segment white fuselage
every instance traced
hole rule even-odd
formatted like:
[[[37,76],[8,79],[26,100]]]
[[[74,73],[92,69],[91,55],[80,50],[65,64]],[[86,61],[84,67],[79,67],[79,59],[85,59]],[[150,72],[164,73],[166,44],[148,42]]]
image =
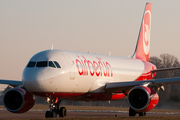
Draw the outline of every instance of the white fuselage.
[[[57,50],[46,50],[48,51],[43,51],[33,56],[30,60],[36,62],[36,65],[33,67],[26,67],[23,72],[23,82],[24,86],[28,91],[33,92],[62,93],[80,93],[95,92],[100,93],[105,92],[103,88],[107,82],[116,82],[133,81],[137,79],[142,75],[145,68],[143,63],[141,60],[119,57],[104,55],[76,52],[72,52]],[[36,67],[38,62],[43,61],[57,61],[62,68],[53,67],[49,67],[48,64],[44,67]]]

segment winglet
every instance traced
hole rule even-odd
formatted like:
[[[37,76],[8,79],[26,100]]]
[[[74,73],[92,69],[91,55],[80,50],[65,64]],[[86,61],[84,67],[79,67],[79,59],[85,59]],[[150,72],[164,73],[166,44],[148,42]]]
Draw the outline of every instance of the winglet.
[[[132,57],[133,58],[134,56],[137,60],[138,59],[145,61],[149,61],[149,54],[150,42],[150,38],[151,22],[151,3],[146,3],[146,5],[144,13],[142,20],[140,29],[138,38],[135,51]]]

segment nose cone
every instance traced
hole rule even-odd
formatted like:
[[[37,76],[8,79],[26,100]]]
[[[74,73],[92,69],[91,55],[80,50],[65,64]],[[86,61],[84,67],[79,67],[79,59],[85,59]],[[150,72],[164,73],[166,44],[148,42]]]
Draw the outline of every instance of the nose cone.
[[[36,92],[38,91],[43,87],[41,83],[42,83],[42,82],[45,78],[43,72],[43,70],[42,69],[26,68],[25,68],[23,72],[23,84],[26,89],[30,92]]]

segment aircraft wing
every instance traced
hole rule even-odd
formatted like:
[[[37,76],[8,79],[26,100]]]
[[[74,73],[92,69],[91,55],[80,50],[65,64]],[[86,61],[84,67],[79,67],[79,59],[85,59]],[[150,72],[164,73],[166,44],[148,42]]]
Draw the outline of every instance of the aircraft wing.
[[[106,85],[106,89],[105,87],[106,92],[111,93],[118,92],[122,91],[120,92],[127,92],[131,89],[136,86],[142,85],[146,85],[150,87],[160,87],[167,84],[171,84],[180,83],[180,77],[176,77],[178,78],[171,78],[157,79],[149,80],[139,81],[123,82],[119,82],[107,83]]]
[[[16,86],[23,85],[22,82],[23,81],[13,80],[6,80],[0,79],[0,84],[6,84],[10,85],[14,87]]]

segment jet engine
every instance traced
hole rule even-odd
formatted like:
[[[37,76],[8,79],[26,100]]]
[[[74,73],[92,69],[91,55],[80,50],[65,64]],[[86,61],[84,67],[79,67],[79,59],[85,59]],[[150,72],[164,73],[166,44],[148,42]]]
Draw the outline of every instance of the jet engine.
[[[7,110],[14,113],[23,113],[27,111],[33,107],[35,103],[35,99],[33,95],[33,94],[22,88],[13,88],[9,90],[4,94],[3,102],[4,100],[4,105]]]
[[[128,102],[131,108],[135,110],[137,112],[146,112],[151,110],[157,105],[159,101],[159,97],[157,93],[151,88],[143,86],[137,86],[133,88],[132,88],[129,93],[128,96]]]

